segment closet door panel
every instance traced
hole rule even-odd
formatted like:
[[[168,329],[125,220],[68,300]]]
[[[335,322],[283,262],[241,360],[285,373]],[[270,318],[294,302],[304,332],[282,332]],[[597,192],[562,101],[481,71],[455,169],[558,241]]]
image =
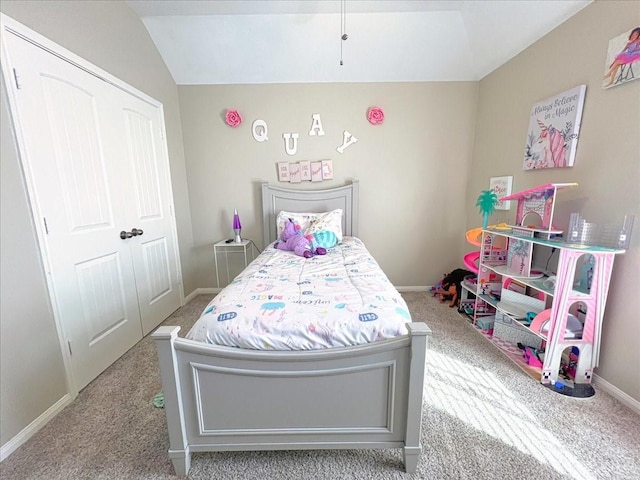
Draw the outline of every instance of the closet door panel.
[[[125,193],[132,189],[130,176],[123,161],[126,152],[114,118],[114,104],[121,95],[120,90],[38,46],[16,35],[6,35],[8,59],[19,80],[19,87],[10,85],[15,103],[15,125],[20,131],[21,157],[25,173],[29,180],[35,222],[39,224],[46,261],[45,267],[52,292],[52,301],[68,353],[69,363],[75,387],[81,389],[142,338],[131,247],[119,235],[127,226]]]
[[[69,232],[85,233],[91,230],[113,227],[113,218],[111,200],[107,186],[107,178],[104,153],[101,147],[95,95],[61,79],[42,76],[41,83],[54,151],[54,158],[65,205],[68,214]]]
[[[172,203],[169,171],[163,136],[162,113],[159,108],[132,98],[123,99],[123,114],[129,167],[133,175],[133,196],[128,214],[129,221],[132,229],[142,230],[143,234],[137,236],[131,244],[138,291],[138,299],[143,331],[145,335],[149,333],[180,306],[179,279],[171,207]]]

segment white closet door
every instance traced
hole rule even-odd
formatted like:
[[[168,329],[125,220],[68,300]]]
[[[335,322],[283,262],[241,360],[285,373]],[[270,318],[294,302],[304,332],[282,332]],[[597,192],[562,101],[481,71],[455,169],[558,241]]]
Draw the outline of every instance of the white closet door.
[[[47,274],[53,291],[54,308],[70,352],[69,358],[75,387],[81,389],[129,349],[180,305],[180,298],[171,222],[167,222],[169,205],[168,167],[160,136],[159,109],[17,36],[6,35],[8,59],[17,79],[11,87],[16,103],[16,126],[22,136],[22,159],[26,174],[31,180],[35,222],[46,222],[44,241]],[[144,235],[121,238],[121,232],[131,232],[132,228],[143,229]]]
[[[144,335],[148,334],[163,320],[176,310],[180,305],[180,293],[177,282],[176,247],[172,229],[173,221],[169,207],[172,203],[170,196],[170,177],[166,157],[165,144],[162,138],[162,113],[160,109],[128,95],[123,99],[121,112],[126,133],[127,160],[127,168],[132,174],[133,188],[127,211],[128,231],[142,230],[143,234],[139,234],[131,239],[130,246],[133,250],[134,267],[142,325]]]

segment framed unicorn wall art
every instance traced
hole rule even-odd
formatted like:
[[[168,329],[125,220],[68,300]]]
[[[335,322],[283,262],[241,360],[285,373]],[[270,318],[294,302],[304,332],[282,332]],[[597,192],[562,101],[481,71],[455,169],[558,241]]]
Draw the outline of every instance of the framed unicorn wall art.
[[[524,157],[523,170],[569,167],[573,166],[576,152],[586,89],[586,85],[581,85],[534,104],[531,111]]]

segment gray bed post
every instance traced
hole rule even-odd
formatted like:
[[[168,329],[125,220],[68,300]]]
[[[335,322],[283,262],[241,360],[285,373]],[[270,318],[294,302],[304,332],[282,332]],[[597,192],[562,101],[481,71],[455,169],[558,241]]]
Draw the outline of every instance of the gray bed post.
[[[350,235],[358,237],[359,213],[359,180],[353,180],[351,186],[351,211],[349,212],[351,224],[351,231]]]
[[[162,381],[169,438],[170,444],[168,452],[173,464],[176,474],[183,476],[189,471],[191,457],[187,440],[184,418],[180,384],[180,378],[174,345],[180,326],[161,326],[151,335],[156,342]]]
[[[422,448],[420,441],[421,435],[423,392],[427,340],[427,336],[431,335],[431,331],[425,323],[419,322],[415,322],[408,325],[411,338],[411,351],[409,381],[406,434],[405,439],[404,456],[405,472],[412,473],[416,471]]]
[[[271,241],[271,231],[272,225],[275,225],[275,219],[270,218],[270,213],[272,210],[271,204],[271,200],[269,196],[269,182],[261,182],[262,203],[263,223],[263,249],[267,247]],[[270,207],[269,209],[265,208],[268,204]]]

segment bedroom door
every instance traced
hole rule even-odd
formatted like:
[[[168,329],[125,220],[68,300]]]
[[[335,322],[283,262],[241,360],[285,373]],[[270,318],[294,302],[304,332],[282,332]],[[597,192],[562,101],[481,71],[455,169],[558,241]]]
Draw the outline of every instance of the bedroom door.
[[[13,79],[6,85],[14,103],[13,113],[22,161],[38,232],[53,305],[73,386],[79,391],[181,305],[174,222],[170,216],[171,198],[168,164],[161,134],[163,130],[161,111],[158,106],[128,92],[74,62],[12,33],[3,36]]]

